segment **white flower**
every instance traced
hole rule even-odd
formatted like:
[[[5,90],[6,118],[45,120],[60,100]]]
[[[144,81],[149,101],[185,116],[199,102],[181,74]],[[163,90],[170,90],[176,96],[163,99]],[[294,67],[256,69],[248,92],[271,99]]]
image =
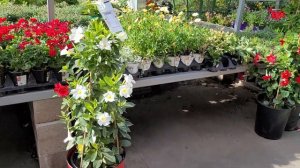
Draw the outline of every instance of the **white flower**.
[[[115,100],[115,93],[114,93],[110,91],[106,92],[108,93],[103,94],[104,100],[106,102],[114,102]]]
[[[72,56],[70,55],[74,53],[74,49],[72,48],[73,49],[68,49],[67,45],[62,51],[61,49],[60,55],[63,56],[63,55]]]
[[[79,43],[80,41],[84,36],[84,31],[82,27],[77,27],[79,28],[75,28],[71,29],[71,36],[70,34],[69,39],[75,43]]]
[[[123,32],[118,33],[116,36],[119,40],[123,42],[124,41],[129,37],[127,36],[126,32],[122,31]]]
[[[131,95],[133,91],[132,86],[133,85],[128,85],[124,84],[126,85],[121,85],[119,89],[119,92],[120,96],[127,98],[129,98]]]
[[[124,80],[126,85],[130,85],[131,86],[136,83],[135,80],[134,80],[132,75],[130,73],[129,75],[125,74],[124,75]]]
[[[64,139],[64,143],[66,143],[74,140],[74,139],[71,134],[69,130],[68,129],[68,134],[67,138]]]
[[[193,21],[196,23],[198,23],[202,21],[200,20],[202,19],[198,18]]]
[[[104,38],[99,42],[100,43],[96,46],[102,50],[111,50],[111,45],[112,41],[110,41],[106,38]]]
[[[181,16],[185,13],[181,11],[182,12],[179,12],[178,16]]]
[[[197,13],[193,13],[192,16],[195,17],[199,16],[199,14]]]
[[[79,85],[77,85],[76,88],[71,90],[71,93],[75,99],[80,99],[78,98],[84,99],[88,96],[87,94],[87,90],[85,86]]]
[[[108,126],[110,123],[112,118],[111,117],[107,112],[103,112],[105,113],[99,113],[101,114],[97,115],[98,124],[101,126]]]
[[[160,7],[160,11],[164,13],[169,13],[168,7]]]

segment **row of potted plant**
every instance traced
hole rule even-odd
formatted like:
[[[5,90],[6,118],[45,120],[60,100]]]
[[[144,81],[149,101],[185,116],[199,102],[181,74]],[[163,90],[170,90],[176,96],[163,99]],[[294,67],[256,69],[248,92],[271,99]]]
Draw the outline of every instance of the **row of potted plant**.
[[[15,86],[27,85],[27,82],[29,73],[32,73],[35,78],[37,83],[44,83],[49,81],[49,71],[52,70],[55,75],[59,77],[58,71],[59,71],[68,58],[68,54],[65,50],[72,48],[72,44],[70,43],[68,34],[70,31],[68,22],[62,22],[58,20],[54,20],[50,22],[41,23],[37,19],[33,18],[28,20],[22,19],[15,23],[10,23],[6,22],[6,18],[0,18],[0,69],[1,87],[4,87],[5,78],[6,72],[10,76]]]
[[[232,69],[236,67],[238,58],[238,54],[237,49],[239,40],[236,35],[232,33],[228,33],[221,31],[216,31],[203,28],[193,25],[193,24],[198,22],[199,18],[197,13],[193,14],[193,19],[188,22],[184,18],[183,13],[179,13],[177,16],[168,14],[167,9],[158,8],[156,11],[150,10],[146,10],[136,12],[128,11],[121,16],[122,23],[128,33],[129,37],[121,51],[121,55],[125,62],[129,62],[127,69],[131,74],[135,75],[140,72],[145,76],[152,72],[155,74],[168,73],[173,73],[177,71],[199,70],[204,67],[213,72],[221,70]]]

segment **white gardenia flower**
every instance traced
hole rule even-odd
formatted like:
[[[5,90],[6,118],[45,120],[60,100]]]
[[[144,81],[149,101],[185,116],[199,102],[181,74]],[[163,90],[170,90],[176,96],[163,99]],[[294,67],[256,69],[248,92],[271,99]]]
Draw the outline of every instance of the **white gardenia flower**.
[[[115,93],[114,93],[110,91],[106,92],[108,93],[103,94],[104,100],[106,102],[114,102],[115,101],[115,97],[116,97]]]
[[[126,85],[121,85],[119,89],[119,92],[120,96],[127,98],[129,98],[131,95],[133,91],[132,86],[133,85],[128,85],[124,84]]]
[[[197,13],[193,13],[192,16],[195,17],[199,16],[199,14]]]
[[[119,33],[115,36],[119,39],[119,40],[123,42],[124,41],[128,38],[127,33],[123,31]]]
[[[67,138],[64,139],[64,143],[66,143],[74,140],[74,139],[71,134],[69,130],[68,132],[68,134]]]
[[[98,124],[101,126],[108,126],[110,124],[112,119],[110,115],[106,112],[102,113],[99,113],[101,114],[97,115]]]
[[[160,11],[165,13],[169,13],[168,7],[160,7]]]
[[[86,87],[81,85],[77,85],[76,88],[71,90],[71,93],[75,99],[80,99],[78,98],[83,99],[84,99],[88,96],[87,92],[87,88]]]
[[[62,51],[61,49],[60,55],[63,56],[63,55],[72,56],[70,55],[74,53],[74,49],[72,48],[73,49],[68,49],[67,45]]]
[[[200,20],[202,19],[198,18],[193,21],[196,23],[198,23],[202,21]]]
[[[79,43],[80,41],[84,36],[84,31],[82,27],[77,27],[79,28],[75,28],[71,29],[71,36],[70,34],[69,39],[75,43]]]
[[[124,75],[124,80],[126,85],[130,85],[131,86],[136,83],[135,80],[134,80],[132,75],[130,73],[129,75],[125,74]]]
[[[107,38],[103,38],[99,43],[99,44],[96,46],[102,50],[111,50],[111,45],[112,41],[108,40]]]

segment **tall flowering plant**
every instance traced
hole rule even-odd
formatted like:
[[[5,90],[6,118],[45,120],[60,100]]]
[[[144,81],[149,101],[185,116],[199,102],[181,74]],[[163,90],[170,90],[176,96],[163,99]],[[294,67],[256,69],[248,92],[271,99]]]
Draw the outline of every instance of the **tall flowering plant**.
[[[85,30],[80,27],[72,30],[70,38],[74,44],[74,50],[71,54],[71,59],[64,68],[63,70],[69,72],[70,76],[68,80],[68,85],[63,85],[59,83],[55,85],[55,91],[59,96],[64,98],[62,105],[62,120],[66,123],[68,131],[68,136],[65,140],[68,150],[75,147],[79,154],[77,166],[84,167],[113,167],[119,164],[123,158],[124,148],[130,145],[129,127],[132,125],[123,115],[126,109],[134,105],[125,100],[131,96],[134,82],[132,76],[124,75],[124,67],[119,52],[120,46],[122,41],[126,40],[127,36],[125,32],[121,32],[116,34],[112,34],[101,21],[96,19],[91,21],[90,25]]]
[[[290,49],[283,39],[281,39],[276,46],[268,50],[264,50],[265,52],[259,52],[258,50],[255,56],[254,55],[252,67],[253,68],[259,84],[265,92],[267,94],[263,103],[268,106],[276,109],[289,108],[295,105],[295,100],[293,96],[295,92],[295,87],[294,83],[297,82],[297,76],[298,72],[296,67],[297,65],[294,61],[293,55],[294,51]]]

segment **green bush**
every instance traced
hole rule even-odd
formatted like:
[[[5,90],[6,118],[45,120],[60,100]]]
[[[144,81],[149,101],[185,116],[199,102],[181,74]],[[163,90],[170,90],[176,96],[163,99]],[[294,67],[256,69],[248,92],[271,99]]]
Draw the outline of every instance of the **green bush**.
[[[47,0],[0,0],[0,4],[5,4],[9,2],[13,3],[14,4],[20,4],[35,5],[42,6],[40,5],[45,5],[47,2]],[[78,4],[78,0],[56,0],[54,1],[58,3],[65,2],[70,5]]]
[[[20,18],[24,18],[28,19],[29,18],[34,17],[41,21],[47,21],[47,7],[46,5],[37,7],[38,6],[28,5],[17,5],[10,3],[8,3],[0,6],[0,17],[6,17],[9,21],[14,22],[18,20]],[[80,25],[87,25],[88,21],[90,20],[89,16],[83,15],[81,15],[81,9],[79,5],[68,5],[65,3],[61,3],[56,5],[55,10],[55,14],[56,18],[61,20],[64,21],[68,21],[75,25],[75,26]]]

